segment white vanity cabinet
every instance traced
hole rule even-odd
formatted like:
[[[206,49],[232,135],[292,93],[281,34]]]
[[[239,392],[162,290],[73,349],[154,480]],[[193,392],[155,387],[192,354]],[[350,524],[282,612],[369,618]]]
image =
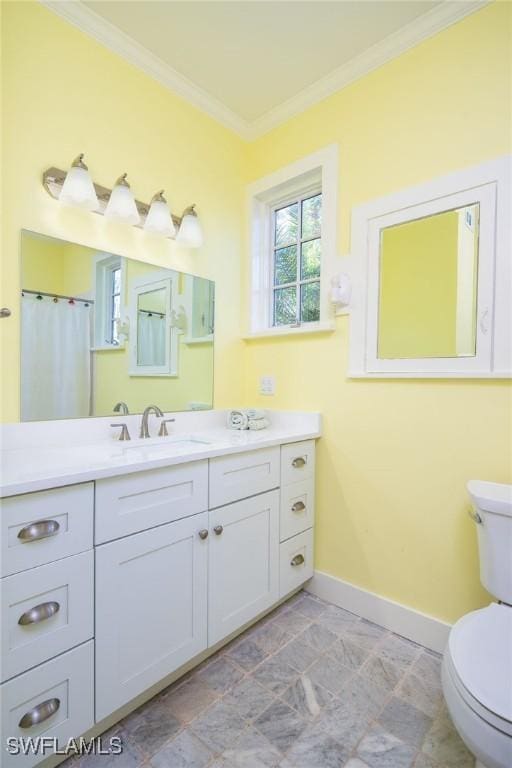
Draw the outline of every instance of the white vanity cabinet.
[[[315,440],[306,440],[150,469],[4,499],[0,532],[0,599],[2,618],[0,657],[2,752],[9,737],[48,735],[58,737],[60,743],[80,735],[173,674],[200,655],[235,634],[303,584],[313,573],[313,543]],[[29,768],[42,760],[44,755],[3,756],[2,765]]]
[[[210,511],[210,536],[208,594],[208,638],[210,646],[215,644],[269,608],[278,600],[279,588],[279,491],[275,490]]]
[[[207,511],[188,518],[164,525],[96,547],[96,719],[100,720],[181,666],[207,647],[207,583],[208,539],[203,537],[208,524]]]

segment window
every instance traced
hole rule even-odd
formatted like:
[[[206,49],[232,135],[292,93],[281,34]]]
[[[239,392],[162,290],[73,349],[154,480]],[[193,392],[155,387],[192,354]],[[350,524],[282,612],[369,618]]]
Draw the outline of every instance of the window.
[[[120,266],[115,266],[110,270],[109,281],[110,285],[109,302],[107,317],[107,326],[106,341],[114,345],[119,345],[118,330],[118,326],[120,318],[121,282],[121,270]]]
[[[273,326],[291,325],[320,321],[321,234],[322,192],[316,194],[302,197],[286,205],[272,209],[272,226],[273,238],[272,267],[273,281],[271,302]]]
[[[122,341],[119,336],[119,326],[123,309],[122,305],[123,285],[123,259],[120,257],[102,254],[97,257],[95,264],[95,312],[94,316],[95,336],[95,348],[99,349],[118,348],[122,347]]]
[[[336,268],[336,234],[338,163],[338,146],[332,145],[290,165],[252,184],[248,189],[248,211],[251,234],[250,305],[249,332],[246,338],[255,336],[332,330],[334,326],[329,301],[330,280]]]

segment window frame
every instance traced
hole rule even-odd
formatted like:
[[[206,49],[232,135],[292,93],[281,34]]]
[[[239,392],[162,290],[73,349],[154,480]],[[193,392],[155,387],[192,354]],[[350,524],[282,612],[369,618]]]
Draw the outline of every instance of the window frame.
[[[126,342],[119,340],[115,342],[112,335],[113,315],[113,274],[115,270],[120,269],[120,320],[126,311],[123,302],[123,294],[126,276],[125,258],[112,254],[100,253],[94,258],[93,269],[93,281],[95,298],[94,317],[94,343],[93,350],[123,350]]]
[[[333,310],[329,298],[330,279],[336,271],[337,263],[338,180],[339,174],[338,145],[333,144],[295,162],[249,185],[247,189],[247,219],[248,239],[250,250],[247,282],[249,295],[246,339],[287,334],[324,332],[334,330]],[[320,321],[302,322],[298,325],[273,325],[270,303],[271,293],[273,299],[273,288],[272,209],[301,196],[309,197],[314,191],[322,193],[322,229],[321,233],[322,249],[320,273]]]
[[[269,303],[269,327],[278,328],[293,328],[307,325],[311,322],[317,323],[319,321],[304,321],[300,320],[301,308],[301,285],[318,282],[321,286],[322,268],[322,257],[320,263],[320,273],[318,277],[301,279],[302,253],[302,247],[304,243],[320,240],[322,249],[322,226],[318,236],[307,238],[302,238],[303,202],[322,194],[322,205],[323,203],[323,193],[320,185],[314,185],[310,188],[306,189],[301,193],[286,200],[278,202],[270,207],[270,231],[271,239],[269,251],[270,265],[270,273],[272,277],[271,293]],[[299,214],[298,225],[298,234],[294,243],[276,248],[275,239],[275,218],[278,211],[295,204],[298,205]],[[275,257],[276,251],[294,244],[297,248],[296,279],[292,282],[275,285]],[[296,322],[289,324],[275,324],[275,294],[277,290],[293,286],[296,290]],[[321,301],[319,297],[319,311]]]

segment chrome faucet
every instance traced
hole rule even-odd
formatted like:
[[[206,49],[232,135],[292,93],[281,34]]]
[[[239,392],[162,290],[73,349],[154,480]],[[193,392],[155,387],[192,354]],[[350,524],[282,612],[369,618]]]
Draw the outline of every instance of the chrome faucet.
[[[128,415],[129,411],[128,407],[126,403],[122,401],[119,401],[113,408],[113,412],[117,413],[121,413],[124,415]]]
[[[155,415],[159,417],[163,417],[164,415],[160,408],[155,405],[149,405],[144,411],[142,417],[139,438],[149,438],[150,436],[148,426],[148,419],[151,412],[155,413]]]

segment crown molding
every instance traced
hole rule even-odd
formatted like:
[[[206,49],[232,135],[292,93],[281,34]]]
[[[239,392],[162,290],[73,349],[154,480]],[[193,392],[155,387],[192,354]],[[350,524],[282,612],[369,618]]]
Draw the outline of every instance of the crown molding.
[[[41,4],[74,26],[141,70],[167,88],[242,137],[248,138],[249,124],[242,118],[222,103],[195,84],[125,33],[83,4],[78,0],[38,0]]]
[[[105,19],[77,0],[39,0],[40,3],[144,72],[187,101],[248,141],[256,139],[317,103],[328,97],[439,32],[489,4],[493,0],[446,0],[369,48],[343,65],[252,122],[248,122]]]
[[[324,77],[316,81],[292,97],[249,124],[249,139],[253,140],[261,136],[317,103],[330,96],[422,42],[492,2],[492,0],[445,0],[445,1],[367,49]]]

